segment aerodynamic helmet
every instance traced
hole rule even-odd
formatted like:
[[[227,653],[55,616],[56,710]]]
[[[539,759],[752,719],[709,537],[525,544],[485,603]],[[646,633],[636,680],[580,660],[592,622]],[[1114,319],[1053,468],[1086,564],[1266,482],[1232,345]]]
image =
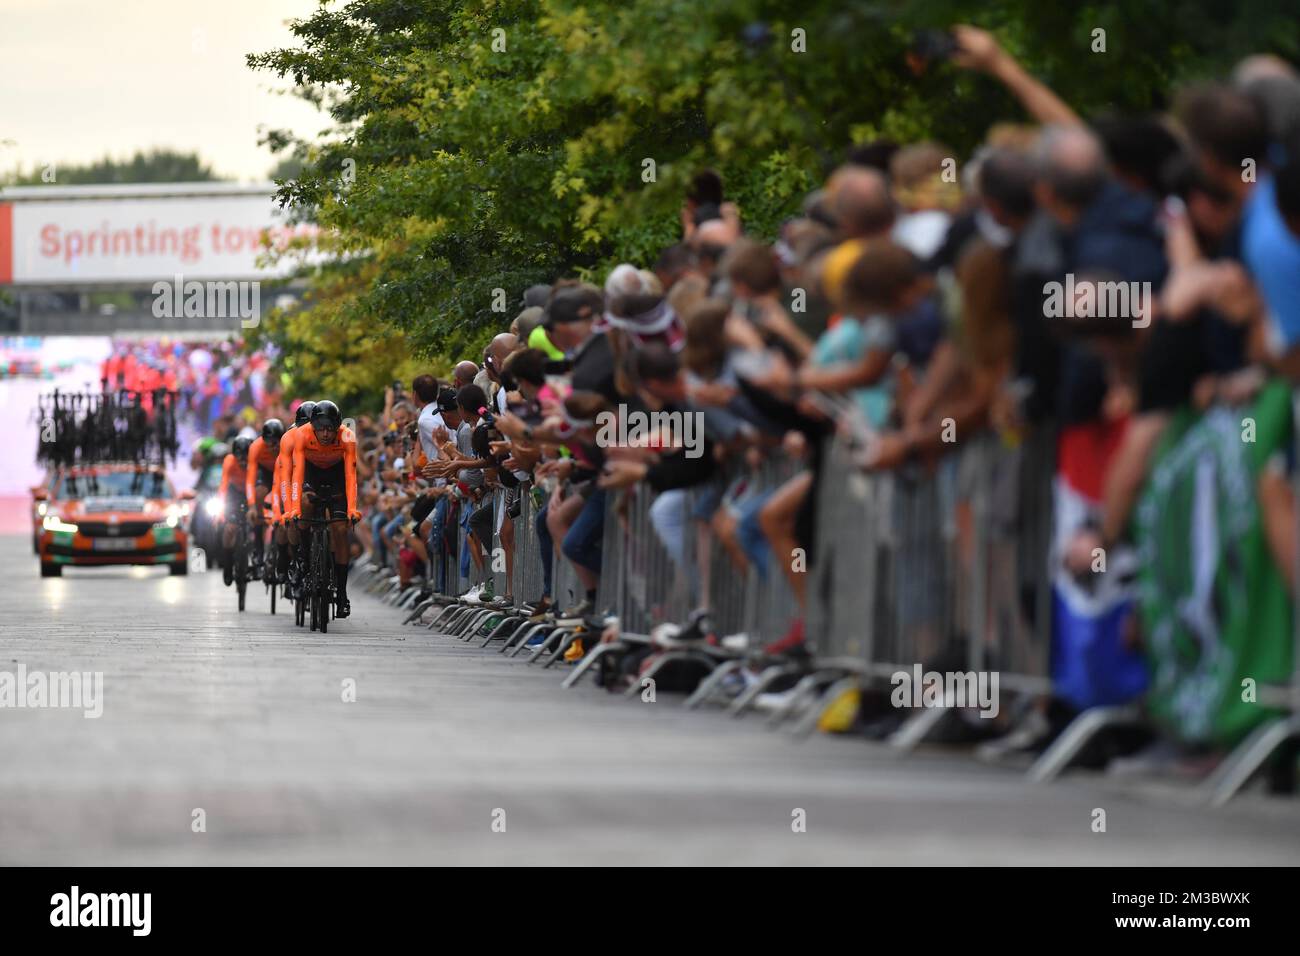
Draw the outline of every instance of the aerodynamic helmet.
[[[317,402],[311,414],[310,419],[313,425],[320,423],[330,425],[338,429],[342,423],[341,411],[334,402],[327,400]]]

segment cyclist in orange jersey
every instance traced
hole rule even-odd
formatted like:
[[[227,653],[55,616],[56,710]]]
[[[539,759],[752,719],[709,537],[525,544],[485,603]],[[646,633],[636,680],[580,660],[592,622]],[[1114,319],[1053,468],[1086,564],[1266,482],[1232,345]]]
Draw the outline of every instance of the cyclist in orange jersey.
[[[251,523],[256,530],[253,558],[254,562],[253,579],[262,577],[264,552],[263,515],[265,499],[274,489],[273,469],[278,456],[280,442],[285,430],[282,421],[274,418],[264,421],[261,435],[250,445],[245,488]]]
[[[228,586],[233,582],[233,571],[231,558],[239,512],[244,503],[247,474],[248,454],[253,440],[246,437],[238,437],[232,444],[232,451],[226,455],[223,461],[222,474],[218,497],[224,503],[223,515],[222,547],[223,582]]]
[[[274,475],[280,521],[283,528],[287,547],[281,554],[281,571],[289,580],[291,594],[296,593],[299,578],[297,557],[300,535],[296,522],[289,520],[290,483],[292,476],[292,459],[294,446],[303,429],[309,428],[310,415],[316,403],[312,401],[304,401],[296,408],[294,425],[286,431],[280,442],[280,450],[276,460]]]
[[[328,531],[335,565],[336,601],[336,616],[343,619],[351,613],[345,586],[350,562],[348,531],[361,517],[357,504],[356,439],[351,429],[343,425],[340,410],[334,402],[325,400],[317,403],[312,412],[309,428],[302,429],[294,444],[292,477],[290,484],[290,516],[310,519],[321,516],[325,509],[329,509],[331,521]]]

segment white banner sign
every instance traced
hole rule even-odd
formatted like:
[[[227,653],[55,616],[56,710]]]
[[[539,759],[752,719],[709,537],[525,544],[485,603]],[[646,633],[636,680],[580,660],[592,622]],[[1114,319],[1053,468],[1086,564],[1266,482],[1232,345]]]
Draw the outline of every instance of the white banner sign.
[[[290,272],[298,257],[283,260],[273,268],[258,264],[268,255],[264,240],[274,249],[283,249],[296,237],[314,237],[318,230],[314,225],[289,226],[270,197],[240,195],[163,198],[138,198],[17,202],[11,204],[11,274],[3,277],[14,284],[80,284],[133,282],[148,283],[181,275],[188,279],[264,279]]]

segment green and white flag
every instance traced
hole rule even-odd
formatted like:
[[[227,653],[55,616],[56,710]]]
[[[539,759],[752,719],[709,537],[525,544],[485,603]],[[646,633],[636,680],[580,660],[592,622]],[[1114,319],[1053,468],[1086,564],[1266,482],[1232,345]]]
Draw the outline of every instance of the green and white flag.
[[[1291,669],[1291,604],[1285,582],[1268,550],[1256,494],[1257,479],[1270,458],[1288,447],[1292,426],[1289,388],[1276,382],[1263,389],[1253,405],[1233,409],[1217,407],[1201,415],[1187,408],[1176,414],[1165,432],[1134,519],[1141,566],[1139,579],[1145,647],[1153,675],[1147,703],[1154,718],[1183,741],[1226,746],[1238,741],[1273,712],[1243,698],[1243,681],[1250,677],[1257,685],[1285,682]]]

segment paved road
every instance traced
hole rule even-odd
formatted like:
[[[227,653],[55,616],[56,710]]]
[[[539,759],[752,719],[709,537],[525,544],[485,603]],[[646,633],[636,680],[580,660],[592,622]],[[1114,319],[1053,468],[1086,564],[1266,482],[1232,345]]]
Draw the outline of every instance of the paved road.
[[[1295,802],[1250,793],[1222,812],[1193,806],[1185,788],[1078,775],[1055,785],[1031,787],[1012,772],[939,751],[897,758],[885,747],[854,739],[821,737],[797,744],[752,722],[681,710],[679,701],[627,702],[588,686],[566,693],[560,676],[420,629],[400,627],[400,614],[365,596],[354,597],[354,616],[323,637],[295,629],[285,616],[270,617],[260,592],[242,617],[215,573],[173,579],[151,569],[69,571],[63,579],[40,580],[23,538],[0,538],[0,574],[5,582],[0,671],[103,671],[103,715],[95,720],[66,709],[0,709],[0,862],[82,864],[402,863],[871,863],[1300,864],[1300,813]],[[1090,832],[1092,809],[1107,810],[1107,833]],[[791,832],[793,809],[806,810],[807,831]],[[343,703],[342,683],[356,681],[356,702]],[[191,829],[196,807],[205,811],[206,832]],[[492,832],[496,810],[505,811],[505,832]]]

